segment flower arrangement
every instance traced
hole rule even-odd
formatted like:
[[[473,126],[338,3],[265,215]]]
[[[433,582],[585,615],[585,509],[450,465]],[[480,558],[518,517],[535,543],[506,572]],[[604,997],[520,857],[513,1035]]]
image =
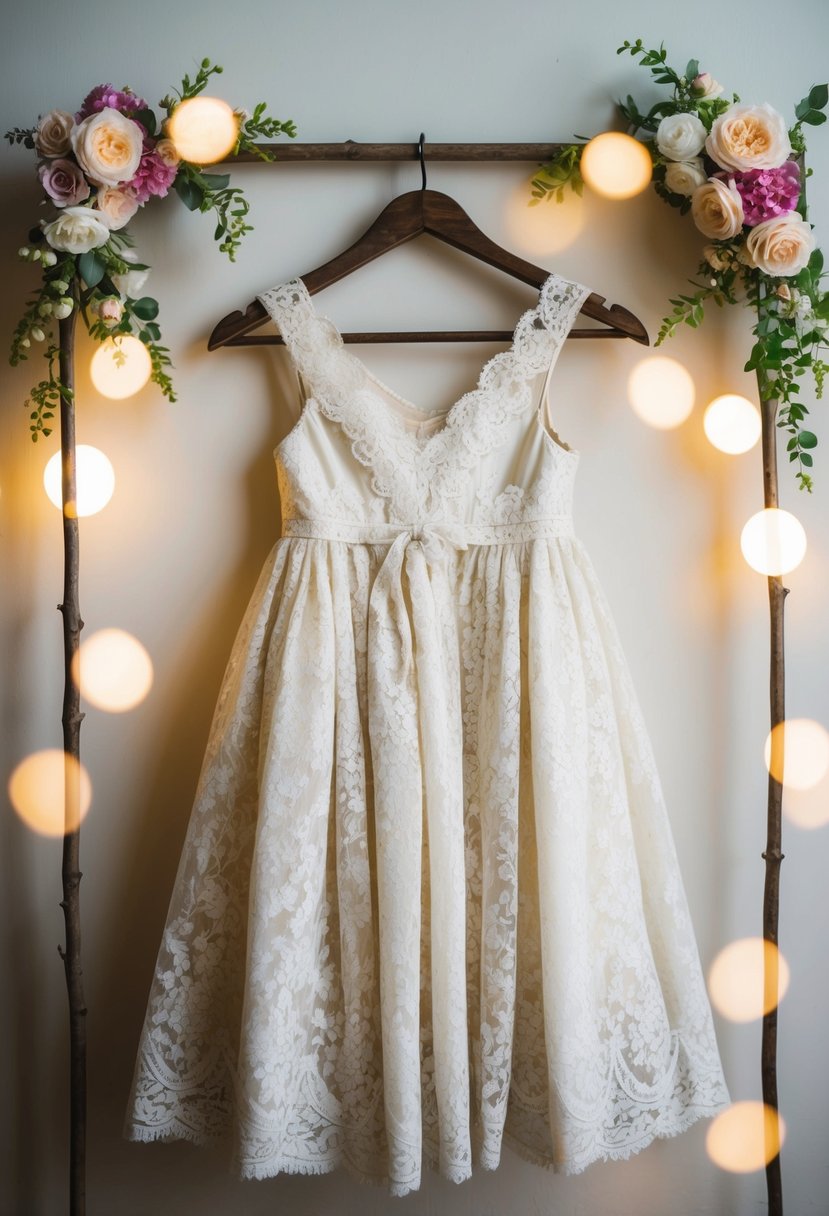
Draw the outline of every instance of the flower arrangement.
[[[800,489],[813,490],[811,474],[816,435],[802,425],[809,410],[800,399],[801,377],[810,368],[819,399],[828,365],[819,355],[828,342],[829,296],[822,288],[823,258],[807,216],[804,126],[823,124],[829,93],[827,84],[816,85],[796,107],[792,127],[768,103],[744,105],[736,93],[727,101],[721,85],[693,59],[681,73],[668,66],[666,49],[647,50],[639,38],[616,49],[618,54],[628,52],[650,70],[654,83],[671,86],[672,94],[643,111],[631,96],[616,104],[628,125],[628,133],[642,141],[651,153],[653,187],[665,202],[691,217],[699,232],[710,241],[702,250],[693,292],[670,299],[672,310],[662,322],[655,345],[673,335],[682,322],[696,328],[703,321],[705,301],[712,300],[718,305],[747,302],[756,309],[755,341],[744,370],[755,370],[762,399],[777,402],[777,426],[787,429],[789,462],[798,462],[796,473]],[[562,147],[532,182],[532,205],[552,196],[561,202],[566,185],[581,193],[580,161],[583,143]]]
[[[31,440],[52,433],[48,423],[65,388],[55,370],[59,350],[49,335],[54,323],[79,310],[91,336],[101,341],[132,333],[146,346],[152,364],[151,378],[171,402],[176,399],[168,369],[172,366],[169,350],[161,344],[157,300],[141,293],[151,268],[138,259],[127,225],[146,203],[174,191],[190,210],[216,214],[215,240],[233,262],[241,241],[252,226],[245,221],[250,209],[241,189],[229,186],[229,175],[204,172],[203,167],[181,157],[170,124],[180,105],[202,94],[211,76],[223,70],[204,58],[192,80],[185,74],[181,87],[160,101],[161,117],[133,90],[102,83],[90,91],[75,114],[55,109],[41,116],[33,128],[6,131],[7,141],[33,150],[38,158],[37,173],[50,214],[29,232],[28,243],[19,249],[20,257],[42,269],[42,281],[31,297],[13,335],[9,361],[14,365],[27,358],[33,343],[44,344],[48,373],[29,393]],[[268,116],[263,102],[250,113],[234,110],[235,140],[229,152],[247,151],[266,161],[274,156],[255,142],[259,138],[271,139],[280,134],[296,137],[296,124]]]

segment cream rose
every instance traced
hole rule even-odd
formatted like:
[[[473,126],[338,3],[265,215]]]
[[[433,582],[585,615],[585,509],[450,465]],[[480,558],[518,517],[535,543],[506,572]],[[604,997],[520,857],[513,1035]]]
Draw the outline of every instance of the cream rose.
[[[717,178],[710,178],[707,182],[696,189],[692,196],[691,211],[693,219],[698,229],[707,237],[720,240],[730,239],[739,233],[744,222],[742,201],[732,178],[727,183]]]
[[[137,171],[143,148],[143,136],[139,125],[111,107],[105,107],[98,112],[92,114],[72,130],[72,146],[78,161],[92,182],[99,185],[115,186],[131,180]]]
[[[172,165],[178,164],[181,158],[175,145],[173,140],[165,137],[157,141],[154,150],[155,153],[165,164]]]
[[[671,162],[666,166],[665,183],[668,189],[677,194],[687,196],[693,194],[694,190],[705,183],[707,178],[701,158],[697,157],[685,162]]]
[[[65,207],[60,216],[53,221],[42,225],[45,237],[51,248],[77,255],[87,252],[104,244],[109,236],[109,228],[104,219],[91,208],[83,206]]]
[[[57,157],[65,155],[71,149],[71,132],[75,125],[73,115],[60,110],[54,110],[41,117],[34,134],[35,148],[40,155],[46,157]]]
[[[783,117],[767,103],[757,106],[734,104],[716,119],[705,142],[706,150],[712,159],[724,169],[745,170],[779,167],[788,159],[792,151],[787,129]]]
[[[121,321],[123,314],[123,306],[121,302],[118,298],[113,296],[101,300],[97,309],[99,317],[106,326],[112,327]]]
[[[691,83],[691,89],[695,97],[702,99],[707,99],[719,96],[723,91],[723,86],[712,77],[710,73],[706,72],[696,74]]]
[[[101,187],[98,191],[94,207],[99,211],[111,230],[116,230],[124,227],[135,214],[139,205],[137,200],[131,191],[113,187]]]
[[[763,222],[752,228],[746,239],[746,252],[751,265],[772,276],[788,276],[796,274],[806,265],[815,246],[815,238],[810,225],[794,211]]]
[[[145,270],[129,270],[123,273],[110,274],[111,280],[123,297],[137,298],[138,293],[143,287],[147,279],[149,271]],[[133,263],[138,261],[137,255],[130,249],[123,249],[120,256],[126,263]]]
[[[678,113],[665,116],[659,124],[656,134],[656,142],[659,152],[669,161],[687,162],[698,155],[704,146],[707,131],[700,119],[693,113]]]
[[[726,269],[728,262],[721,255],[715,246],[711,245],[706,245],[703,250],[703,257],[714,270],[719,271]]]

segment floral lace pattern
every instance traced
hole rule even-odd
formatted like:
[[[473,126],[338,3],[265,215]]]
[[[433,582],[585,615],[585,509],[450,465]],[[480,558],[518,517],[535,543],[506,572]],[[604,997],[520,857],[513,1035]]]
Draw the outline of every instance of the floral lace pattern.
[[[624,1158],[729,1103],[695,938],[651,745],[616,628],[590,559],[573,531],[571,495],[577,455],[557,445],[539,423],[536,382],[551,369],[588,289],[552,274],[517,326],[512,347],[485,364],[477,387],[449,408],[443,428],[424,436],[407,430],[327,319],[316,316],[300,279],[264,295],[312,395],[276,455],[284,528],[267,559],[235,638],[217,701],[149,996],[124,1129],[132,1140],[229,1138],[236,1171],[245,1178],[346,1169],[401,1196],[419,1187],[425,1164],[457,1182],[499,1163],[504,1142],[537,1164],[574,1174],[599,1159]]]

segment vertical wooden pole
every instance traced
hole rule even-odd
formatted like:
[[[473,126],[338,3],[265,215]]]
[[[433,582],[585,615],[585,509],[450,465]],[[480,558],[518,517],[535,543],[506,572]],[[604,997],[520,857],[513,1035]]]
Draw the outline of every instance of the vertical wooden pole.
[[[777,1113],[778,1107],[777,1072],[777,1030],[779,882],[782,858],[782,785],[784,754],[783,730],[773,730],[785,719],[784,614],[785,597],[790,591],[783,585],[781,576],[768,576],[770,620],[770,725],[772,732],[770,773],[768,778],[766,846],[762,856],[765,861],[765,876],[763,906],[763,938],[776,948],[764,951],[764,1007],[770,1010],[763,1016],[761,1046],[761,1077],[763,1102]],[[777,431],[776,423],[778,400],[764,395],[762,381],[758,375],[762,424],[764,503],[766,508],[778,508]],[[783,1204],[779,1146],[779,1121],[777,1126],[767,1131],[766,1152],[766,1177],[770,1216],[783,1216]]]
[[[62,393],[60,403],[64,558],[63,600],[57,608],[62,613],[65,661],[62,723],[65,760],[65,829],[62,862],[63,909],[65,922],[65,947],[58,947],[65,969],[69,1009],[70,1082],[70,1155],[69,1216],[84,1216],[86,1208],[85,1181],[86,1143],[86,1013],[81,962],[80,884],[79,852],[80,838],[80,726],[84,715],[80,710],[80,692],[72,674],[72,664],[79,648],[80,632],[83,626],[79,608],[79,531],[77,509],[74,385],[74,336],[77,307],[77,280],[72,288],[76,306],[70,316],[59,322],[59,365],[61,382],[73,395]]]

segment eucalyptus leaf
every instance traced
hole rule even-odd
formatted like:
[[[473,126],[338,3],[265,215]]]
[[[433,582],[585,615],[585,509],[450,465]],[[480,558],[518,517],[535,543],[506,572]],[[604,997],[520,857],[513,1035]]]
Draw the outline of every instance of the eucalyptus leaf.
[[[823,109],[829,101],[829,86],[825,83],[813,87],[810,91],[808,98],[809,106],[814,109]]]
[[[184,204],[189,210],[194,211],[199,209],[204,198],[204,192],[184,174],[180,173],[175,180],[174,187],[177,193]]]
[[[158,313],[159,307],[158,303],[154,298],[148,297],[143,297],[134,301],[132,305],[132,312],[143,321],[150,321],[154,320]]]
[[[98,285],[104,277],[106,270],[106,262],[94,249],[80,255],[78,259],[78,270],[88,287],[92,288]]]

